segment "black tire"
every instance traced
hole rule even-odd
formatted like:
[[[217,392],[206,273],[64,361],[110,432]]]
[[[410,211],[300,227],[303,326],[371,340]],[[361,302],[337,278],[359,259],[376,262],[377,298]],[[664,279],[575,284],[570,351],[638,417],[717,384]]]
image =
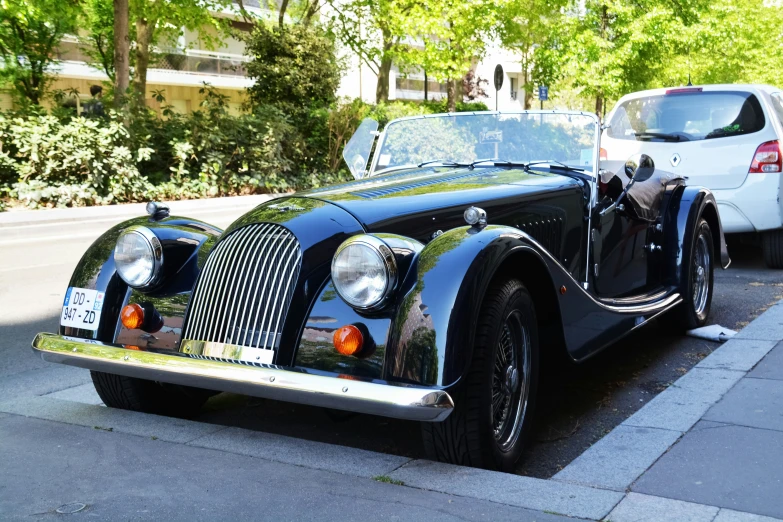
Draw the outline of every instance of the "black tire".
[[[691,330],[705,325],[709,315],[713,293],[715,248],[711,228],[706,220],[700,219],[694,230],[689,252],[684,264],[687,268],[686,280],[682,288],[683,302],[674,309],[673,314],[676,327],[681,330]],[[706,284],[702,285],[699,274],[699,265],[703,270],[700,277],[706,277]],[[708,258],[705,267],[702,251],[706,251]],[[699,289],[705,290],[706,294],[703,298]]]
[[[493,284],[488,291],[481,308],[471,363],[463,383],[453,392],[454,410],[446,420],[438,423],[422,423],[422,433],[425,450],[429,459],[450,463],[503,471],[511,471],[521,456],[532,429],[539,369],[538,335],[535,311],[531,297],[520,281],[512,279]],[[498,381],[495,369],[499,354],[509,354],[513,351],[517,355],[500,375],[508,375],[508,369],[516,364],[523,377],[505,379],[502,384],[505,398],[500,411],[517,412],[511,431],[507,431],[511,424],[498,426],[500,434],[496,435],[497,417],[493,417],[493,387]],[[524,360],[529,361],[528,378],[524,379]],[[526,407],[521,406],[524,389],[527,395]],[[509,350],[507,339],[516,339]],[[505,410],[506,403],[511,405],[509,410]],[[505,363],[499,362],[501,370]],[[517,390],[510,392],[509,387]]]
[[[91,371],[91,375],[96,391],[106,406],[115,408],[169,416],[184,417],[193,417],[208,399],[217,392],[203,389],[157,382],[95,371]]]
[[[783,269],[783,230],[777,229],[779,230],[772,230],[762,233],[762,245],[764,260],[767,266],[774,269]]]

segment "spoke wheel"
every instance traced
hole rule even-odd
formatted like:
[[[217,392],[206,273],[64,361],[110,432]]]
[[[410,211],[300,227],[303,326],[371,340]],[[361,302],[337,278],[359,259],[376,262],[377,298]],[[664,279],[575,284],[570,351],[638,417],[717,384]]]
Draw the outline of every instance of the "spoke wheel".
[[[491,387],[492,393],[492,424],[495,440],[500,450],[505,451],[513,447],[519,436],[527,408],[531,366],[530,339],[524,326],[521,314],[518,310],[514,310],[506,318],[502,327],[496,351]]]
[[[713,291],[714,245],[712,233],[708,222],[704,219],[700,219],[694,230],[687,257],[683,261],[683,279],[681,283],[681,294],[683,301],[666,317],[673,320],[671,324],[679,331],[698,328],[705,325],[710,311]]]
[[[449,389],[455,404],[453,412],[444,421],[435,423],[422,423],[423,444],[429,459],[439,461],[503,471],[513,471],[521,456],[532,431],[538,375],[538,331],[536,313],[531,296],[519,279],[495,281],[486,292],[476,324],[476,332],[473,346],[460,347],[471,351],[470,362],[466,372],[454,387]]]
[[[697,239],[695,247],[692,266],[693,296],[692,295],[694,311],[697,315],[703,314],[706,308],[711,288],[711,267],[712,265],[710,248],[707,243],[708,239],[704,234],[700,234]]]

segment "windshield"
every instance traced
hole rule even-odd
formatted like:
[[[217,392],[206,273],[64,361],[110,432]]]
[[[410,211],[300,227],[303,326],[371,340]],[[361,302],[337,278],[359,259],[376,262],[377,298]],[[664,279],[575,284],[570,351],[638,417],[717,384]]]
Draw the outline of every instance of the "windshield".
[[[454,113],[396,120],[387,125],[376,155],[375,172],[395,167],[414,166],[424,163],[471,163],[478,160],[492,160],[517,163],[542,162],[550,161],[593,171],[596,157],[598,119],[594,116],[582,113],[527,112],[523,113]]]

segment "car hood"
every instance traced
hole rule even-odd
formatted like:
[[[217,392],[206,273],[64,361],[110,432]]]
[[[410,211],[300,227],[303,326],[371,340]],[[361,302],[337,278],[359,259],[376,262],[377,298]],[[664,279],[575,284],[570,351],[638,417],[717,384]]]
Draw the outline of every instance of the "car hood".
[[[464,224],[462,216],[465,209],[471,205],[480,207],[487,211],[490,224],[500,222],[503,215],[519,210],[519,204],[544,202],[558,192],[581,190],[579,181],[569,177],[542,171],[526,172],[522,169],[500,167],[456,168],[433,167],[394,173],[297,193],[294,197],[302,197],[329,202],[342,208],[355,217],[368,232],[390,232],[426,240],[437,230],[446,230]]]

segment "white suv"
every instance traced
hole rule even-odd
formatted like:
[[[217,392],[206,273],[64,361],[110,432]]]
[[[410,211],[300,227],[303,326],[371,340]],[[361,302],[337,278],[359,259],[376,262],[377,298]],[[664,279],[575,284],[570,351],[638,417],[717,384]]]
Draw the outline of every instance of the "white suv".
[[[718,202],[723,228],[726,233],[761,232],[765,261],[770,267],[783,269],[783,184],[781,179],[783,168],[783,93],[779,88],[763,85],[704,85],[642,91],[623,96],[607,118],[608,125],[602,136],[602,166],[612,171],[633,154],[642,152],[652,157],[657,168],[686,176],[689,184],[704,186],[712,190]]]

